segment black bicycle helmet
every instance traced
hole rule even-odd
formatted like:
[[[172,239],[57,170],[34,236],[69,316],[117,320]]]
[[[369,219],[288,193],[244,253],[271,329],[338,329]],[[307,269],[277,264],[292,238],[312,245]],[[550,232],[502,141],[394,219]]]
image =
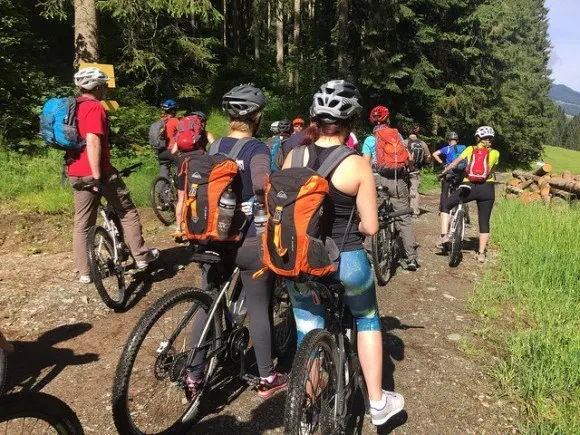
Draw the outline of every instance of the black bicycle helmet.
[[[457,133],[452,131],[448,135],[448,140],[459,140],[459,137]]]
[[[357,88],[352,84],[343,80],[332,80],[322,85],[318,91],[314,96],[310,112],[312,118],[329,123],[333,123],[337,120],[345,120],[357,115],[362,109],[361,103],[362,98]]]
[[[284,119],[278,122],[278,129],[279,133],[284,134],[289,134],[293,132],[293,126],[291,121],[287,119]]]
[[[267,105],[267,99],[260,89],[250,85],[239,85],[232,89],[223,96],[222,107],[224,112],[230,116],[236,118],[244,118],[262,110]]]
[[[205,113],[201,111],[194,111],[190,113],[192,114],[190,115],[194,115],[205,121],[207,121],[207,117]]]

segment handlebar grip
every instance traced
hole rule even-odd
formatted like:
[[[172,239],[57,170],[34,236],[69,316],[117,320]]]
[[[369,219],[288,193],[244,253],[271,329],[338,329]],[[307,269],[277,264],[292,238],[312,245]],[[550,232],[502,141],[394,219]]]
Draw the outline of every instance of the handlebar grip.
[[[408,209],[405,209],[389,213],[388,216],[391,219],[395,218],[412,213],[412,209],[410,208],[406,208]]]

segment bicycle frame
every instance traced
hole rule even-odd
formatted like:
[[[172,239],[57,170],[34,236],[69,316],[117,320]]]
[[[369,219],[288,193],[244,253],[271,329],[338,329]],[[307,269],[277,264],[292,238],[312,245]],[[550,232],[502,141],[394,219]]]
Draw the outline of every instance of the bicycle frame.
[[[103,227],[109,234],[113,242],[114,256],[114,262],[117,263],[122,256],[119,255],[120,247],[120,243],[123,243],[124,237],[122,226],[119,217],[113,208],[108,202],[105,206],[101,203],[99,206],[99,212],[103,220]]]

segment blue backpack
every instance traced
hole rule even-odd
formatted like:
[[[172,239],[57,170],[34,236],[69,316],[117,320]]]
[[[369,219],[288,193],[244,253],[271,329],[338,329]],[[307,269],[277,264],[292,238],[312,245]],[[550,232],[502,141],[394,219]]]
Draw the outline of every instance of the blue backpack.
[[[74,97],[67,97],[63,98],[50,98],[44,105],[40,117],[40,133],[44,140],[47,146],[53,147],[65,151],[78,151],[85,146],[86,141],[80,137],[78,130],[77,119],[77,111],[78,105],[86,100],[78,100]]]
[[[448,152],[446,155],[446,164],[449,164],[459,157],[462,152],[466,149],[465,145],[458,144],[456,145],[451,145],[447,146]],[[465,159],[455,168],[458,170],[464,170],[467,164],[467,159]]]

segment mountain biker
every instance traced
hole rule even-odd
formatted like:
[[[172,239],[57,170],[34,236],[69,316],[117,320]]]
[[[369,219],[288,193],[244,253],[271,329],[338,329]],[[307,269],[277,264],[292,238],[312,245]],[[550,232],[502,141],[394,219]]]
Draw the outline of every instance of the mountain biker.
[[[499,151],[492,148],[493,141],[495,134],[494,129],[489,126],[481,126],[475,131],[476,145],[468,147],[452,162],[445,168],[442,174],[443,176],[453,170],[465,159],[469,160],[467,172],[472,163],[475,152],[483,151],[486,161],[487,169],[487,173],[485,181],[479,182],[471,182],[467,176],[463,179],[463,183],[468,185],[472,188],[469,194],[464,200],[465,203],[476,200],[478,208],[479,228],[479,248],[477,254],[477,259],[479,263],[484,263],[486,259],[486,249],[489,238],[490,230],[490,217],[495,199],[494,176],[493,170],[499,161]],[[460,192],[456,192],[448,197],[444,204],[441,214],[441,237],[438,246],[441,250],[445,243],[449,242],[448,232],[450,220],[450,211],[459,204],[459,196]]]
[[[410,192],[410,204],[413,211],[413,216],[418,217],[420,214],[419,200],[420,200],[419,190],[420,180],[420,170],[423,166],[431,161],[431,155],[427,144],[419,138],[420,125],[416,124],[412,126],[408,139],[404,142],[413,156],[413,150],[415,146],[420,147],[422,151],[422,158],[415,162],[413,170],[411,170],[409,174]]]
[[[433,159],[439,163],[446,166],[452,162],[465,150],[466,146],[458,143],[459,137],[456,132],[450,132],[448,136],[448,145],[443,147],[432,154]],[[440,199],[440,212],[443,211],[443,205],[449,194],[450,185],[451,186],[457,187],[461,182],[465,174],[465,168],[466,160],[463,160],[459,165],[448,174],[448,176],[442,179],[442,183]],[[444,156],[445,162],[442,161],[440,156]]]
[[[278,122],[278,129],[279,133],[277,146],[275,150],[272,148],[272,162],[271,167],[272,171],[276,171],[281,169],[284,161],[285,151],[285,145],[291,136],[293,131],[293,127],[291,121],[287,119],[284,119]]]
[[[394,211],[403,210],[409,208],[410,204],[409,186],[406,177],[394,177],[389,174],[385,174],[389,176],[377,175],[378,180],[383,186],[387,187],[387,193]],[[390,124],[389,117],[390,113],[387,107],[383,106],[377,106],[370,111],[369,120],[374,125],[373,134],[365,139],[362,152],[365,160],[373,165],[377,164],[376,149],[376,139],[375,134],[383,128],[388,128]],[[411,215],[407,214],[400,217],[396,223],[403,241],[406,257],[403,266],[410,271],[416,271],[419,266],[417,259],[417,248],[416,237],[412,225],[412,220]],[[411,165],[411,155],[406,156],[408,161],[407,166]],[[399,138],[403,143],[403,137],[399,134]]]
[[[178,129],[178,124],[179,120],[176,116],[176,112],[178,108],[178,104],[172,99],[167,99],[161,106],[163,113],[160,118],[165,121],[166,148],[158,152],[158,160],[160,168],[160,175],[170,180],[171,176],[169,166],[178,164],[178,157],[173,150],[176,136]]]
[[[229,255],[230,259],[224,259],[227,273],[232,271],[236,265],[241,269],[241,278],[246,298],[250,334],[256,357],[260,379],[258,394],[264,400],[288,385],[288,375],[278,373],[274,369],[271,353],[271,327],[269,317],[269,308],[270,294],[273,283],[273,276],[269,273],[265,273],[259,278],[253,279],[252,275],[262,268],[255,228],[252,220],[242,244]],[[270,152],[266,144],[253,137],[261,126],[263,110],[267,102],[266,98],[261,90],[250,85],[240,85],[227,92],[223,98],[222,107],[228,117],[230,130],[227,136],[222,138],[219,152],[228,154],[240,138],[254,138],[247,142],[238,157],[238,165],[241,171],[241,198],[244,202],[243,207],[251,215],[252,199],[264,203],[265,179],[270,175]],[[198,352],[188,371],[186,382],[186,397],[192,401],[203,384],[203,361],[205,356],[202,352]],[[197,343],[207,316],[205,312],[200,315],[194,324],[192,335],[192,343]],[[218,272],[216,268],[204,268],[204,285],[211,283]]]
[[[305,123],[303,119],[298,117],[292,121],[293,131],[294,134],[299,133],[302,131]]]
[[[362,245],[364,236],[371,236],[378,231],[378,216],[374,178],[371,168],[360,156],[353,154],[343,160],[329,178],[329,194],[323,207],[331,213],[329,234],[338,246],[344,245],[340,258],[339,272],[333,277],[340,280],[346,289],[347,303],[357,322],[358,334],[358,353],[370,400],[372,421],[376,425],[384,424],[389,418],[403,409],[404,401],[402,395],[382,390],[382,338],[374,282],[368,259]],[[360,93],[353,84],[340,80],[333,80],[323,85],[315,95],[311,109],[312,124],[309,128],[317,138],[312,145],[308,145],[305,155],[306,166],[316,170],[336,147],[345,146],[347,138],[362,108]],[[311,329],[324,327],[324,306],[315,303],[309,291],[302,295],[297,289],[300,285],[287,280],[297,326],[299,343]],[[352,209],[355,205],[360,215],[349,225]],[[285,160],[284,168],[291,167],[292,151]]]
[[[144,269],[150,263],[158,258],[160,252],[156,249],[149,249],[143,239],[140,218],[136,207],[131,199],[129,191],[110,161],[108,116],[100,102],[105,95],[109,78],[103,71],[93,66],[79,70],[74,76],[74,81],[80,92],[77,117],[79,136],[86,140],[86,146],[78,153],[68,152],[67,157],[68,175],[70,184],[95,182],[92,191],[82,190],[73,190],[74,207],[73,252],[79,274],[79,283],[90,283],[87,247],[87,236],[89,228],[95,224],[101,194],[113,206],[119,215],[127,243],[139,269]]]

